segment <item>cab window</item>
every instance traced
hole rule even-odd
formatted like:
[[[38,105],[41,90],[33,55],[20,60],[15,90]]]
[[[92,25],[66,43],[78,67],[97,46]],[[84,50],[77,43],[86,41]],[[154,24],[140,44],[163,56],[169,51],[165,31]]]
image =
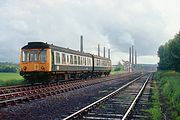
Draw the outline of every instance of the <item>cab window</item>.
[[[31,50],[30,53],[30,62],[37,62],[38,60],[38,50]]]
[[[46,52],[47,54],[46,50],[41,50],[40,53],[40,62],[46,62],[47,55]]]
[[[22,55],[22,62],[28,62],[29,58],[29,54],[28,50],[23,50]]]

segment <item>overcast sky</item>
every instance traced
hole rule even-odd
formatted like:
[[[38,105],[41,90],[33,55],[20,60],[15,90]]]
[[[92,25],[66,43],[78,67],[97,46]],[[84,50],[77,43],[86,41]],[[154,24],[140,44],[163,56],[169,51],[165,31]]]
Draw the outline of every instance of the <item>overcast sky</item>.
[[[18,62],[19,58],[20,48],[30,41],[42,41],[54,44],[63,47],[79,50],[79,43],[80,35],[84,35],[84,51],[90,53],[97,54],[97,44],[101,44],[101,52],[104,46],[111,49],[111,56],[113,64],[115,64],[123,59],[128,61],[128,50],[129,46],[134,45],[138,53],[138,63],[158,63],[157,51],[158,47],[170,39],[179,31],[180,25],[180,0],[104,0],[0,0],[0,61]]]

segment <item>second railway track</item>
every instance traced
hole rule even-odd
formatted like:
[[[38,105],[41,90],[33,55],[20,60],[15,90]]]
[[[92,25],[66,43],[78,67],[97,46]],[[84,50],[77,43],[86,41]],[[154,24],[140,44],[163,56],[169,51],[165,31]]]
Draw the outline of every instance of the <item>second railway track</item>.
[[[70,115],[65,117],[64,120],[75,119],[86,119],[101,120],[106,119],[111,120],[118,119],[116,120],[122,119],[122,120],[135,118],[139,115],[136,113],[132,113],[132,112],[141,96],[146,86],[150,79],[151,81],[152,73],[137,78],[130,82],[117,89],[111,93],[105,96],[91,104],[81,109]]]

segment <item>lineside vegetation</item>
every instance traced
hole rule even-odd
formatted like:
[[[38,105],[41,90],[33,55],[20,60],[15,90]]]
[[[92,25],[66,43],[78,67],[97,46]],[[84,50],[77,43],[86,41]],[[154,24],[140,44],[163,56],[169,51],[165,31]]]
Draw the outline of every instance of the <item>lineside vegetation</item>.
[[[162,117],[167,117],[166,119],[180,120],[180,85],[180,61],[180,32],[177,34],[176,34],[174,38],[170,40],[166,43],[165,44],[160,46],[158,50],[158,55],[160,59],[158,65],[158,72],[156,72],[155,77],[157,84],[159,95],[160,96],[155,99],[157,100],[159,99],[161,104],[162,112],[163,112]]]
[[[9,73],[14,73],[19,72],[19,64],[12,63],[4,62],[0,62],[0,73],[4,73],[2,72]]]
[[[159,115],[157,114],[161,113],[161,110],[159,109],[160,108],[158,100],[159,101],[160,99],[161,107],[164,115],[165,113],[167,118],[175,120],[180,120],[180,86],[180,73],[173,71],[159,71],[155,74],[155,78],[157,82],[157,89],[155,85],[155,89],[153,90],[154,94],[152,97],[155,97],[152,99],[154,99],[152,112],[156,112],[154,114],[155,117],[153,118],[158,118]],[[159,106],[159,108],[157,107]],[[154,109],[155,108],[157,109]]]
[[[158,50],[158,55],[160,59],[159,63],[158,64],[158,69],[161,70],[172,70],[179,71],[180,73],[180,32],[177,34],[176,34],[174,38],[168,41],[165,45],[161,45]]]
[[[160,98],[159,91],[158,87],[157,82],[155,79],[153,82],[153,86],[154,88],[152,90],[152,94],[150,98],[151,100],[151,108],[147,111],[151,114],[152,118],[150,119],[155,120],[160,120],[162,116],[161,108],[160,103]]]

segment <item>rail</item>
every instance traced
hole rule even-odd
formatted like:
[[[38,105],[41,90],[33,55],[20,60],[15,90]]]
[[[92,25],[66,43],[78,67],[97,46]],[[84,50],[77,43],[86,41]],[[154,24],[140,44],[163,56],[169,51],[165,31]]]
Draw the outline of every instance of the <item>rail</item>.
[[[145,88],[146,85],[150,78],[152,74],[150,74],[146,80],[142,87],[135,98],[134,99],[130,106],[124,115],[122,119],[123,120],[125,120],[131,112],[137,101],[140,96]]]
[[[129,82],[121,87],[114,91],[102,98],[96,101],[89,105],[74,113],[70,115],[63,119],[64,120],[74,119],[78,117],[78,116],[84,114],[82,113],[86,112],[96,106],[103,102],[112,96],[113,96],[118,93],[123,89],[128,86],[134,82],[138,80],[145,75],[140,75],[142,76],[138,77],[135,79]]]

